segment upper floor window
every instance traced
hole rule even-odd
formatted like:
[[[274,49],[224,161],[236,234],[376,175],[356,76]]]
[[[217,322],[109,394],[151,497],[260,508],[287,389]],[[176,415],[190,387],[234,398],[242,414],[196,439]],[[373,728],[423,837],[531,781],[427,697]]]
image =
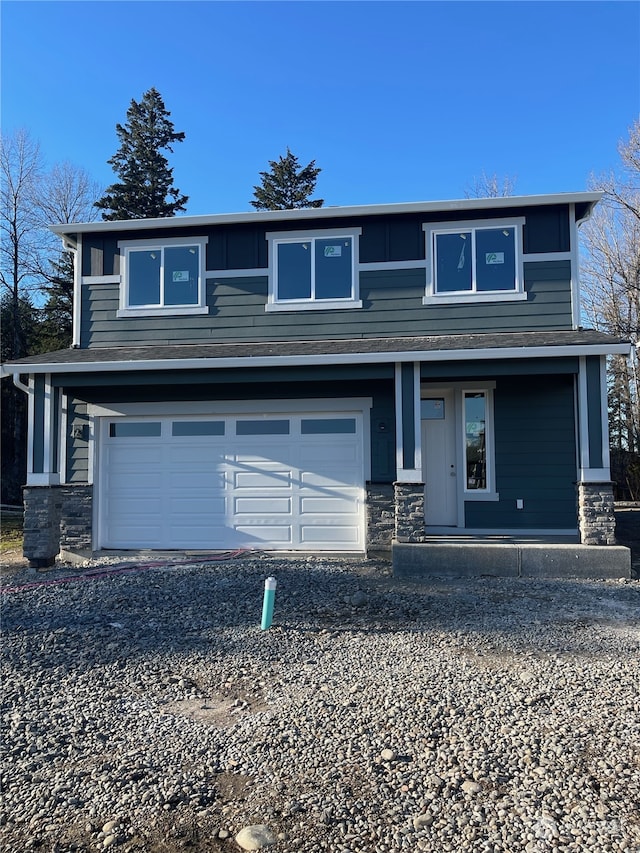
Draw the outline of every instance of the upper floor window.
[[[506,299],[525,299],[523,276],[521,244],[521,232],[524,219],[511,219],[504,221],[485,221],[425,224],[427,244],[427,288],[425,302],[448,302],[467,301],[471,298],[475,301],[494,301]]]
[[[206,238],[173,238],[156,242],[144,240],[120,242],[119,247],[123,256],[123,270],[119,316],[135,315],[182,314],[206,313],[204,269]]]
[[[361,229],[352,229],[345,231],[333,229],[313,232],[274,232],[266,235],[270,245],[270,274],[268,311],[305,309],[312,308],[346,308],[361,307],[357,286],[358,239]]]

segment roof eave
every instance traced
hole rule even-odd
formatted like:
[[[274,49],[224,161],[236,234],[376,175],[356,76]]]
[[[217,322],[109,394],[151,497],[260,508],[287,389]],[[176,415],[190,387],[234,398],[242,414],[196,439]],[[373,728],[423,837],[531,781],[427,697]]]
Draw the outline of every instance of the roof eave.
[[[49,226],[54,233],[62,237],[73,238],[80,233],[93,232],[136,231],[153,229],[203,227],[217,225],[303,220],[396,214],[429,213],[491,209],[505,209],[527,206],[586,203],[592,207],[603,197],[601,191],[551,194],[434,201],[296,209],[290,210],[241,212],[236,213],[143,219],[53,224]]]
[[[283,367],[294,367],[318,365],[371,364],[409,362],[426,362],[472,360],[504,360],[524,358],[547,358],[608,355],[630,355],[631,343],[612,343],[596,344],[574,344],[545,346],[501,347],[451,350],[429,350],[356,353],[335,353],[277,356],[248,356],[234,357],[136,360],[74,363],[6,364],[1,367],[1,376],[27,374],[79,374],[84,373],[219,369]]]

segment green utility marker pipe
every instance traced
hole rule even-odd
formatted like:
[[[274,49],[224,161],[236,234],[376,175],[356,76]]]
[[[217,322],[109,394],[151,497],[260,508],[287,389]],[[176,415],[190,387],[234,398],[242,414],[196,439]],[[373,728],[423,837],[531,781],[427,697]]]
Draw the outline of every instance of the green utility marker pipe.
[[[277,582],[274,577],[268,577],[265,581],[261,627],[262,630],[266,630],[271,626],[275,599],[275,593]]]

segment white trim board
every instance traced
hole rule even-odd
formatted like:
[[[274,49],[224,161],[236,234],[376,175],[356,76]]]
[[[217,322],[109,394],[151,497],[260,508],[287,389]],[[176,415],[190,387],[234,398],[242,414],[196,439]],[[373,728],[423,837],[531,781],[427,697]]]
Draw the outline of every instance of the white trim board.
[[[250,400],[163,402],[141,402],[98,404],[87,404],[87,413],[93,416],[107,417],[128,416],[151,416],[239,414],[255,413],[257,406],[263,413],[298,412],[332,412],[365,411],[374,405],[371,397],[353,398],[332,398],[275,399],[260,401]]]

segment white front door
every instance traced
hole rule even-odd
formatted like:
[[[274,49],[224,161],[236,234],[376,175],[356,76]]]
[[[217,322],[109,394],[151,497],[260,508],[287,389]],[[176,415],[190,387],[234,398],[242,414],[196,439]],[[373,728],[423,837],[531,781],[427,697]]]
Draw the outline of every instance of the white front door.
[[[425,483],[425,522],[427,526],[456,526],[458,521],[457,498],[457,479],[455,443],[455,400],[453,390],[442,390],[423,398],[421,404],[423,478]]]

